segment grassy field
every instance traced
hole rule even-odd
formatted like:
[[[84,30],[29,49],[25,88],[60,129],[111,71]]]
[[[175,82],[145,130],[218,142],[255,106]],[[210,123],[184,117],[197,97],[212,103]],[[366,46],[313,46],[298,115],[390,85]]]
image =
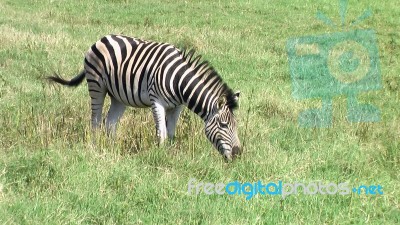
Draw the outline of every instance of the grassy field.
[[[346,20],[347,25],[369,7],[374,15],[355,27],[359,29],[372,29],[376,31],[383,85],[381,90],[361,93],[358,100],[376,105],[381,111],[381,121],[376,123],[349,123],[346,119],[346,96],[334,97],[333,126],[329,128],[300,128],[297,123],[298,113],[310,107],[319,107],[322,102],[318,99],[300,101],[293,99],[286,44],[288,38],[337,32],[337,28],[330,27],[315,18],[318,9],[340,25],[337,1],[282,0],[276,1],[255,0],[251,1],[143,1],[123,0],[93,1],[63,0],[55,1],[0,0],[0,224],[11,224],[255,224],[400,224],[400,75],[400,10],[397,1],[360,1],[350,0]],[[43,78],[56,72],[69,78],[78,73],[83,67],[83,55],[90,46],[102,36],[112,32],[153,40],[172,43],[180,47],[192,47],[209,60],[232,89],[242,91],[240,106],[237,112],[240,138],[245,147],[243,156],[232,163],[226,163],[206,139],[202,121],[188,110],[184,111],[179,122],[175,142],[159,149],[156,144],[154,123],[149,109],[128,109],[121,121],[116,140],[111,140],[101,134],[93,136],[90,129],[90,98],[85,84],[71,89],[48,84]],[[309,183],[315,181],[339,183],[348,182],[351,186],[366,185],[382,185],[384,195],[292,195],[282,201],[282,197],[257,195],[248,201],[243,195],[197,195],[187,193],[189,178],[204,182],[225,183],[237,180],[241,182],[276,181]]]

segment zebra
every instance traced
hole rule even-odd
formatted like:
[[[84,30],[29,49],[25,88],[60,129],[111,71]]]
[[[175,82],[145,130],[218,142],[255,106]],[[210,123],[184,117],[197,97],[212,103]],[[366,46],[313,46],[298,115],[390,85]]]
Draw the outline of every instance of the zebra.
[[[205,133],[207,138],[225,159],[231,160],[242,152],[237,130],[237,122],[233,113],[238,104],[240,92],[235,92],[223,81],[221,77],[211,65],[193,50],[181,50],[171,44],[144,40],[128,36],[111,34],[103,37],[91,46],[84,56],[84,69],[75,77],[70,80],[65,80],[57,74],[47,77],[50,81],[59,83],[68,86],[78,86],[86,77],[91,103],[91,122],[93,130],[102,125],[102,112],[105,98],[108,93],[111,99],[111,104],[104,122],[107,133],[113,135],[116,131],[116,127],[127,106],[142,108],[151,107],[156,127],[156,134],[160,145],[168,138],[173,139],[175,134],[176,125],[184,105],[196,114],[201,117],[205,125]]]

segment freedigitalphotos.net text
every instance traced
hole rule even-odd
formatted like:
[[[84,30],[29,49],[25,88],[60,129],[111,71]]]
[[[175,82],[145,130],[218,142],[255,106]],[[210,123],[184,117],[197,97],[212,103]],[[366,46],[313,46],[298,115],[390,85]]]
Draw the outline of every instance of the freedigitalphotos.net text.
[[[225,194],[234,195],[245,195],[247,200],[249,200],[257,194],[266,195],[281,195],[283,199],[290,195],[304,194],[305,195],[314,195],[318,194],[323,195],[347,195],[352,193],[371,195],[383,194],[383,189],[381,185],[360,185],[360,186],[351,188],[347,182],[337,184],[335,183],[329,183],[325,184],[320,181],[316,182],[311,182],[307,184],[297,182],[293,183],[288,183],[280,181],[276,182],[270,182],[264,185],[261,180],[253,183],[248,182],[242,183],[238,181],[230,182],[226,184],[222,183],[213,183],[197,181],[195,178],[191,178],[188,183],[188,193],[198,195],[202,193],[207,195],[216,194],[221,195]]]

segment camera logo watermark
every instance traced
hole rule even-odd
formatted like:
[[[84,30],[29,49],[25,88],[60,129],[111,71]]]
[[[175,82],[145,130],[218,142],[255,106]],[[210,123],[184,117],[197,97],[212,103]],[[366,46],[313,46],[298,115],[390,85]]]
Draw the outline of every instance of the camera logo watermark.
[[[289,39],[287,45],[290,72],[292,80],[292,94],[294,98],[300,100],[305,99],[318,98],[322,98],[322,107],[317,109],[309,109],[300,113],[298,119],[299,125],[305,127],[330,127],[332,124],[332,97],[339,95],[347,95],[347,119],[351,122],[376,122],[380,120],[380,110],[375,106],[368,104],[362,104],[357,101],[357,93],[382,89],[378,50],[376,42],[376,36],[374,30],[366,30],[352,29],[352,27],[372,15],[371,10],[366,10],[360,17],[350,24],[350,29],[346,31],[313,36],[307,36]],[[339,11],[341,18],[341,28],[345,27],[347,8],[347,0],[339,0]],[[317,12],[317,18],[321,20],[326,24],[333,27],[339,28],[336,24],[321,12]]]
[[[325,184],[321,182],[312,182],[307,184],[295,182],[296,183],[288,183],[280,181],[276,182],[270,182],[264,185],[261,180],[253,183],[248,182],[242,183],[238,181],[230,182],[226,184],[222,183],[218,183],[200,182],[193,178],[191,178],[188,183],[188,194],[193,194],[198,195],[202,193],[209,195],[215,194],[220,195],[226,194],[231,195],[244,195],[247,201],[249,200],[258,194],[263,195],[280,195],[284,200],[287,196],[300,194],[307,195],[337,195],[335,194],[343,195],[347,195],[354,193],[359,195],[363,194],[370,195],[383,195],[383,187],[380,185],[360,185],[360,186],[351,188],[347,182],[337,184],[335,183],[331,183]]]

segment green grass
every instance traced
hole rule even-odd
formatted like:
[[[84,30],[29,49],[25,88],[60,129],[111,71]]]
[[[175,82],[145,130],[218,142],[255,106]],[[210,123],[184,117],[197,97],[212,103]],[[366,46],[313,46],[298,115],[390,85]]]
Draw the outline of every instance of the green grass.
[[[380,108],[382,114],[380,123],[349,123],[346,119],[346,98],[340,95],[334,99],[333,127],[324,129],[299,128],[296,117],[304,109],[321,106],[320,100],[295,101],[292,96],[288,61],[285,46],[288,38],[334,32],[338,31],[317,20],[314,16],[319,9],[339,24],[338,5],[337,1],[159,1],[110,0],[106,1],[40,1],[0,0],[0,223],[13,224],[221,224],[391,224],[400,223],[400,143],[400,76],[400,32],[400,10],[396,1],[349,1],[347,21],[353,21],[369,6],[375,15],[359,25],[359,29],[373,28],[377,34],[383,89],[360,94],[359,101],[374,104]],[[121,121],[116,140],[109,140],[103,134],[92,135],[90,128],[90,101],[86,85],[71,89],[50,85],[42,79],[56,71],[65,77],[72,77],[82,68],[84,52],[100,37],[110,33],[120,33],[141,38],[173,43],[180,47],[192,47],[209,60],[230,86],[242,93],[238,115],[240,137],[246,146],[242,158],[227,164],[206,139],[201,120],[189,111],[185,110],[179,122],[175,142],[161,148],[157,147],[153,120],[149,109],[128,109]],[[283,202],[279,196],[256,196],[247,202],[243,196],[215,195],[188,195],[187,186],[190,178],[214,183],[238,180],[242,182],[268,181],[301,182],[348,182],[352,185],[381,184],[385,194],[375,196],[359,195],[305,195],[289,196]]]

